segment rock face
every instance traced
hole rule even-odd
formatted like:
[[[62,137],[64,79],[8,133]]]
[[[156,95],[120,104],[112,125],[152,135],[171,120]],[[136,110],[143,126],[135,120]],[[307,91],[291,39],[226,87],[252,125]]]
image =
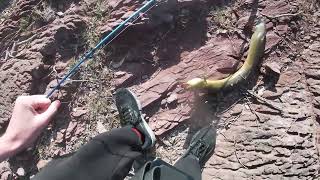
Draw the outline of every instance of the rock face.
[[[223,74],[217,70],[223,68],[228,68],[232,69],[234,64],[237,64],[238,60],[234,58],[239,51],[233,47],[240,47],[240,41],[236,40],[232,41],[224,39],[216,39],[209,42],[204,46],[198,50],[188,53],[185,56],[181,57],[181,62],[166,69],[164,69],[150,80],[140,85],[133,87],[138,94],[144,108],[152,107],[159,108],[156,113],[152,115],[149,122],[156,134],[160,135],[166,131],[171,129],[190,117],[193,106],[192,102],[193,97],[191,93],[183,89],[180,85],[190,79],[197,77],[223,77]],[[170,97],[175,94],[177,96],[176,101],[170,103]],[[158,107],[157,102],[165,101],[160,108]]]
[[[205,42],[201,41],[201,26],[200,24],[202,16],[198,17],[198,13],[187,7],[185,11],[189,12],[192,22],[192,16],[197,16],[198,22],[196,21],[189,24],[187,32],[172,33],[167,36],[168,43],[164,43],[162,51],[155,53],[159,56],[163,56],[157,61],[160,65],[160,71],[150,71],[150,68],[146,65],[137,64],[136,62],[129,62],[124,64],[121,72],[121,76],[116,77],[116,86],[131,86],[133,90],[137,93],[140,100],[150,119],[149,122],[158,136],[175,127],[180,123],[188,119],[192,116],[192,112],[196,107],[195,97],[193,93],[186,91],[181,87],[182,83],[196,77],[203,77],[217,79],[223,78],[234,72],[245,58],[240,55],[247,53],[243,51],[248,45],[245,41],[237,36],[224,36],[220,34],[213,35],[208,39]],[[273,49],[277,47],[283,37],[288,31],[288,27],[286,23],[290,18],[282,21],[274,26],[270,20],[266,20],[269,31],[267,35],[266,54],[270,53]],[[265,1],[261,3],[263,6],[260,11],[266,16],[274,16],[274,14],[269,14],[269,7],[277,11],[275,12],[289,13],[296,8],[283,1],[269,3]],[[238,25],[245,31],[252,28],[254,24],[251,19],[252,14],[246,14],[250,10],[238,12],[248,18],[241,19],[236,23],[244,25]],[[174,104],[167,103],[171,94],[175,94],[177,98]],[[151,77],[146,81],[138,81],[144,76]],[[294,74],[287,74],[292,78],[299,78]],[[128,67],[135,67],[136,72]],[[281,80],[286,80],[291,81],[291,79],[281,78]],[[251,6],[259,6],[252,2]],[[179,50],[174,46],[182,46]],[[256,80],[255,76],[248,80]],[[271,29],[279,30],[277,33]],[[250,39],[250,35],[246,38]],[[179,9],[177,5],[176,9]]]
[[[63,50],[74,43],[73,37],[75,33],[80,33],[86,24],[84,18],[78,15],[79,10],[73,9],[62,18],[58,17],[52,21],[50,25],[39,28],[35,28],[21,34],[23,41],[16,42],[20,37],[15,34],[16,31],[23,31],[20,23],[22,18],[18,19],[20,17],[25,17],[27,13],[30,13],[32,5],[35,5],[39,1],[18,1],[17,4],[15,13],[11,14],[8,20],[3,23],[0,27],[0,33],[1,51],[3,52],[10,53],[10,56],[4,56],[0,63],[0,77],[1,85],[0,89],[1,93],[0,98],[2,100],[0,104],[0,126],[4,125],[8,120],[13,103],[18,96],[24,93],[33,94],[45,93],[47,83],[55,78],[49,76],[50,72],[49,66],[56,62],[58,63],[74,53]],[[4,47],[8,47],[8,49],[3,49]],[[56,61],[54,57],[58,57]],[[25,11],[22,9],[28,9]]]
[[[256,112],[254,113],[248,109],[244,109],[237,118],[227,130],[221,130],[222,135],[217,137],[217,143],[216,152],[208,162],[204,171],[204,176],[208,179],[214,177],[214,179],[246,179],[249,177],[254,177],[254,179],[262,179],[267,178],[274,179],[283,178],[306,179],[312,178],[319,168],[319,158],[316,145],[315,146],[317,123],[312,108],[312,94],[308,91],[308,87],[304,78],[299,78],[301,79],[295,82],[288,80],[283,84],[276,84],[277,88],[282,89],[287,89],[286,91],[270,102],[277,104],[277,102],[281,99],[283,110],[279,111],[263,105],[254,103],[250,105]],[[295,72],[304,67],[302,61],[296,62],[290,66],[286,72]]]
[[[266,54],[262,66],[267,69],[262,80],[256,85],[261,90],[257,92],[263,99],[249,98],[252,102],[240,101],[237,92],[218,100],[223,101],[217,105],[223,107],[213,108],[205,104],[211,100],[201,98],[199,103],[198,92],[187,92],[179,85],[187,80],[196,77],[221,78],[228,75],[223,69],[234,70],[237,66],[243,40],[236,38],[213,36],[199,48],[183,51],[175,61],[162,66],[161,71],[151,74],[147,71],[136,73],[130,72],[130,76],[124,75],[128,79],[116,82],[126,82],[124,86],[130,86],[138,94],[144,108],[149,118],[149,122],[156,134],[168,137],[169,144],[177,139],[188,139],[195,131],[179,134],[168,131],[176,128],[183,122],[193,127],[203,126],[209,123],[217,123],[219,134],[217,141],[215,153],[207,163],[203,172],[203,179],[309,179],[317,177],[320,168],[319,155],[319,105],[318,100],[319,90],[318,85],[319,73],[319,43],[314,43],[303,52],[303,58],[293,59],[299,51],[299,47],[295,50],[287,50],[282,52],[276,47],[281,46],[283,38],[292,35],[290,29],[298,28],[294,25],[289,28],[288,23],[295,15],[284,16],[280,14],[293,14],[297,11],[296,7],[284,1],[263,1],[259,6],[259,12],[267,18],[267,24],[269,31],[267,35]],[[179,158],[180,154],[174,151],[182,145],[178,142],[173,149],[159,146],[160,152],[164,154],[172,154]],[[238,27],[247,29],[252,14],[238,21]],[[136,85],[134,79],[147,75],[152,78]],[[164,155],[164,159],[174,163],[175,158]],[[238,104],[233,108],[228,107],[230,101]],[[175,59],[169,56],[173,51],[167,50],[167,56],[171,59]],[[252,1],[251,5],[254,9],[256,1]],[[171,96],[175,97],[173,102]],[[162,151],[166,148],[167,152]]]
[[[320,87],[320,76],[319,72],[320,66],[319,67],[320,57],[320,49],[319,51],[320,45],[320,40],[318,37],[318,41],[316,41],[307,48],[303,53],[304,62],[306,70],[305,72],[307,85],[310,91],[313,95],[312,100],[313,106],[313,110],[315,117],[315,119],[318,124],[316,124],[318,128],[317,129],[315,133],[316,139],[316,143],[318,146],[318,150],[320,146],[320,132],[319,128],[320,118],[320,93],[319,95]]]
[[[104,132],[115,123],[112,118],[118,115],[111,99],[113,87],[128,87],[136,93],[142,104],[146,118],[161,142],[156,145],[157,155],[171,163],[178,159],[186,149],[192,136],[199,128],[212,124],[217,128],[218,133],[215,152],[206,164],[203,171],[203,179],[315,179],[319,178],[320,120],[320,45],[319,4],[310,4],[298,1],[273,0],[217,1],[176,0],[160,3],[134,23],[105,50],[102,58],[94,59],[101,69],[92,69],[93,65],[89,63],[81,70],[86,74],[94,74],[98,71],[107,71],[110,75],[104,80],[99,76],[90,76],[79,83],[70,83],[64,87],[58,96],[66,102],[44,136],[38,149],[40,157],[33,157],[35,153],[23,158],[19,156],[14,161],[1,163],[1,179],[34,174],[52,158],[74,151],[96,134]],[[2,132],[10,117],[13,103],[18,95],[25,94],[43,94],[56,84],[56,79],[64,75],[70,65],[86,50],[114,28],[137,8],[141,6],[141,1],[129,0],[72,0],[64,1],[19,0],[4,9],[6,16],[0,16],[0,128]],[[220,93],[187,91],[183,87],[183,83],[194,77],[217,79],[226,77],[240,67],[246,57],[250,38],[256,19],[262,19],[266,22],[268,30],[265,54],[259,66],[245,84],[232,90]],[[100,111],[107,108],[113,109],[109,111]],[[104,105],[101,101],[108,101]]]

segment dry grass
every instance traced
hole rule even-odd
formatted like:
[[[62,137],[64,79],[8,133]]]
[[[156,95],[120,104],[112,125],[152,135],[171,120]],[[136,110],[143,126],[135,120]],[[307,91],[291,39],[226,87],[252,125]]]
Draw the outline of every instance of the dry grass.
[[[224,7],[212,7],[208,15],[208,33],[213,34],[214,34],[218,33],[222,31],[231,31],[235,29],[236,27],[235,25],[236,19],[235,15],[234,15],[232,7],[228,7],[226,6]]]
[[[60,130],[53,129],[49,134],[50,138],[45,138],[46,144],[43,140],[39,149],[40,159],[47,159],[53,155],[49,153],[56,149],[63,149],[69,152],[76,150],[94,136],[98,134],[97,124],[98,122],[102,123],[106,131],[113,129],[111,128],[119,127],[118,115],[114,103],[112,95],[113,88],[112,85],[113,72],[108,67],[108,60],[112,54],[101,49],[94,54],[93,58],[84,63],[80,69],[67,82],[65,87],[71,86],[76,88],[74,93],[70,94],[71,98],[70,102],[66,102],[68,106],[69,112],[75,111],[78,109],[84,109],[88,112],[80,118],[73,120],[78,122],[79,126],[80,125],[86,128],[81,134],[77,136],[76,140],[68,140],[66,143],[58,144],[51,142],[50,137]],[[99,24],[106,21],[110,12],[104,9],[103,0],[98,0],[88,8],[88,18],[92,18],[88,22],[86,30],[79,37],[79,44],[84,44],[86,52],[95,46],[101,39],[100,34],[97,29]],[[71,58],[68,63],[68,69],[72,68],[77,63],[79,59],[85,52],[80,52],[76,51],[78,57]],[[44,19],[47,16],[41,15],[40,17]],[[71,121],[75,118],[71,117]]]

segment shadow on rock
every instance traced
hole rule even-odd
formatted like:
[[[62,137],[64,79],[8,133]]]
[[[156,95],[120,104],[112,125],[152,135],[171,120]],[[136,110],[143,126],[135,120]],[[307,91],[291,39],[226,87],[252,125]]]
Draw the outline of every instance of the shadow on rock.
[[[10,0],[2,0],[0,3],[0,13],[4,12],[2,11],[5,10],[10,4]]]

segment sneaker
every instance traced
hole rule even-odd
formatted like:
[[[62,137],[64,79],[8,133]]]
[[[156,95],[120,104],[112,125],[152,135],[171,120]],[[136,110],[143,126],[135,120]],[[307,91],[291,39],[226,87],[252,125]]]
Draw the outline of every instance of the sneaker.
[[[134,93],[133,93],[129,90],[124,88],[120,88],[122,89],[117,90],[115,97],[116,103],[117,108],[119,112],[120,120],[122,126],[131,125],[137,129],[144,135],[144,143],[142,147],[142,149],[148,149],[154,146],[156,140],[154,132],[152,130],[144,119],[141,113],[141,109],[142,109],[140,104]]]
[[[194,135],[187,151],[183,156],[184,157],[191,155],[195,156],[199,161],[199,163],[202,167],[206,162],[209,158],[210,158],[214,151],[216,142],[216,131],[213,130],[212,126],[211,126],[200,129],[195,135]]]

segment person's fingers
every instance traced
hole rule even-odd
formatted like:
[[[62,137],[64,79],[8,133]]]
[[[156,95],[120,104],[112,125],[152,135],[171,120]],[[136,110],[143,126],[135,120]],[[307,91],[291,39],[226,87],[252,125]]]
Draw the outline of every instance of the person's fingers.
[[[43,124],[46,125],[50,122],[51,119],[58,110],[58,107],[59,109],[61,103],[59,102],[61,101],[57,100],[50,104],[50,105],[44,112],[38,115],[39,120],[40,118],[41,123],[45,123]]]
[[[47,109],[51,103],[51,101],[48,97],[47,99],[44,95],[33,95],[35,96],[30,96],[30,102],[29,100],[31,107],[32,107],[36,110],[41,109],[39,110]]]

